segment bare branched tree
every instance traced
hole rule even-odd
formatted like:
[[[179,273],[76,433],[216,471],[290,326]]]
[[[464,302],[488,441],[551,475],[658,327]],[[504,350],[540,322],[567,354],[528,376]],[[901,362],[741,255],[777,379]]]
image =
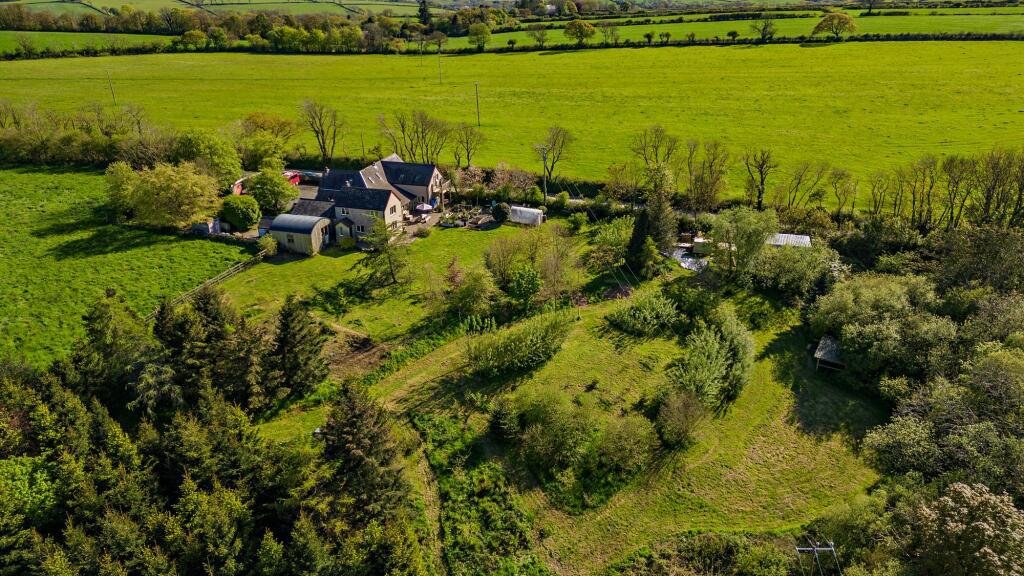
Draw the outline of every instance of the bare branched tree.
[[[612,198],[629,203],[634,207],[638,205],[642,197],[645,180],[644,170],[634,162],[625,162],[617,164],[608,166],[605,190]]]
[[[891,183],[889,175],[883,171],[878,171],[873,173],[869,181],[870,189],[870,204],[868,210],[870,215],[876,217],[881,215],[887,203]]]
[[[667,133],[663,127],[656,125],[650,127],[635,135],[630,145],[631,152],[649,169],[658,166],[665,166],[670,165],[678,148],[679,142],[678,138]]]
[[[805,207],[810,200],[821,193],[821,185],[829,171],[829,166],[826,162],[813,164],[805,161],[798,164],[791,173],[789,180],[778,189],[777,203],[785,208]]]
[[[944,189],[943,210],[939,218],[938,225],[949,231],[959,227],[966,204],[972,195],[977,184],[977,159],[956,155],[944,157],[940,169],[942,184]]]
[[[833,168],[829,175],[829,183],[836,206],[834,217],[837,219],[841,218],[846,207],[847,203],[851,203],[850,212],[852,213],[855,207],[858,182],[849,171],[839,168]]]
[[[757,150],[747,150],[743,156],[743,163],[747,174],[746,187],[749,200],[754,204],[758,210],[763,210],[765,194],[768,186],[768,181],[771,175],[779,166],[774,158],[772,150],[767,148]]]
[[[701,145],[699,141],[692,140],[687,143],[685,165],[687,186],[685,193],[687,201],[694,214],[710,211],[717,206],[719,197],[726,187],[726,175],[729,167],[730,155],[724,145],[716,141],[709,141]]]
[[[313,134],[317,142],[321,157],[322,165],[327,168],[334,156],[334,152],[338,141],[344,137],[344,123],[340,118],[337,110],[321,102],[310,100],[305,100],[300,107],[300,115],[302,120]]]
[[[410,114],[394,112],[390,121],[384,114],[379,117],[379,124],[383,135],[390,142],[392,150],[406,161],[431,164],[437,164],[441,153],[452,133],[451,127],[444,121],[431,117],[422,111],[415,111]]]
[[[472,158],[479,150],[485,140],[484,134],[474,126],[464,123],[458,126],[454,129],[452,134],[453,142],[453,151],[456,167],[460,167],[463,158],[465,157],[466,167],[472,166]]]
[[[533,146],[535,152],[542,163],[543,169],[543,191],[546,197],[548,194],[548,183],[553,177],[557,164],[564,158],[567,148],[571,143],[573,138],[566,128],[554,126],[549,128],[544,139]]]

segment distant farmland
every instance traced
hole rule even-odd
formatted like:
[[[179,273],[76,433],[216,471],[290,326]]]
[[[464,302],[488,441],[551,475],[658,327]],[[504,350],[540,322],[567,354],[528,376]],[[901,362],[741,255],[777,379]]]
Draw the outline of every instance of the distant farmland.
[[[0,92],[11,100],[72,109],[92,101],[109,103],[108,70],[119,102],[142,105],[156,122],[219,129],[256,109],[294,117],[299,101],[314,96],[339,107],[350,127],[338,154],[359,155],[379,141],[378,114],[419,108],[453,122],[476,122],[474,83],[479,81],[482,128],[488,139],[478,161],[487,166],[501,161],[538,171],[530,146],[549,125],[560,124],[574,132],[577,143],[559,170],[564,174],[593,179],[603,179],[607,166],[626,157],[629,138],[642,127],[657,123],[683,138],[720,139],[737,153],[752,145],[775,148],[785,167],[801,160],[826,160],[863,178],[876,169],[911,160],[924,153],[976,152],[996,145],[1019,146],[1024,129],[1024,45],[1013,42],[901,42],[798,46],[660,48],[443,56],[440,60],[443,79],[439,85],[437,56],[281,56],[238,54],[172,54],[109,58],[0,62]],[[731,184],[733,194],[742,192],[738,172]]]
[[[994,15],[990,14],[979,14],[965,15],[952,13],[947,15],[934,15],[922,14],[910,16],[862,17],[854,18],[858,27],[857,34],[954,33],[1024,33],[1024,13]],[[669,23],[658,22],[669,18],[655,18],[652,24],[618,25],[619,40],[646,43],[645,33],[654,33],[653,43],[660,43],[659,34],[668,33],[671,40],[682,41],[692,32],[697,39],[719,38],[726,39],[729,31],[736,31],[739,38],[750,38],[755,36],[749,20]],[[810,35],[817,22],[818,18],[786,18],[774,20],[777,30],[776,37],[792,38]],[[518,47],[533,46],[537,43],[524,31],[493,34],[488,47],[505,47],[509,40],[515,40]],[[548,30],[547,44],[565,44],[573,42],[564,35],[564,29]],[[452,48],[465,48],[471,46],[466,36],[450,40]],[[602,41],[600,29],[591,42],[598,43]]]

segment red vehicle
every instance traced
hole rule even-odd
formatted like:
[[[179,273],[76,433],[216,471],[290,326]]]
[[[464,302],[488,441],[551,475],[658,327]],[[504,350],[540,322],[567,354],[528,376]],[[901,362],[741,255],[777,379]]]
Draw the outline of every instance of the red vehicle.
[[[293,186],[299,186],[301,179],[301,173],[293,170],[287,170],[282,172],[282,176]],[[231,187],[231,193],[235,195],[245,194],[245,181],[249,179],[253,174],[249,174],[236,181]]]

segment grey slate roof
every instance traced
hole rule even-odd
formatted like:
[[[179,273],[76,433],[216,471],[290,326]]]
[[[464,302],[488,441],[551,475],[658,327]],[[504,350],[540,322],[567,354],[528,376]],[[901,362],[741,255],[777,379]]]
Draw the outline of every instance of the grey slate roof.
[[[430,164],[421,164],[400,162],[382,161],[381,166],[388,181],[394,186],[408,185],[417,186],[428,186],[436,168]]]
[[[327,201],[323,201],[304,199],[299,199],[293,206],[290,213],[294,215],[328,217],[330,217],[334,207],[334,203]]]
[[[343,187],[367,187],[360,172],[347,170],[337,170],[331,169],[322,177],[320,189],[339,189]]]
[[[338,189],[321,189],[317,195],[317,201],[334,203],[338,208],[349,208],[382,212],[385,208],[393,191],[386,189],[360,188],[354,187],[343,187]]]
[[[320,217],[290,214],[281,214],[274,218],[269,229],[272,231],[277,231],[304,234],[311,234],[317,225],[321,222],[328,219]]]

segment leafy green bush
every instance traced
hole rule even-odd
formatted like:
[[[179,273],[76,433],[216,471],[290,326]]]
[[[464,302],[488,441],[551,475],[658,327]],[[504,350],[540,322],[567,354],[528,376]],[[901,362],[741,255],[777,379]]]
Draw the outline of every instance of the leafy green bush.
[[[226,198],[223,203],[222,208],[222,218],[230,224],[236,231],[245,231],[250,229],[254,226],[259,223],[261,216],[259,204],[253,197],[245,195],[234,195]]]
[[[690,391],[709,407],[716,407],[734,400],[751,376],[754,360],[754,344],[752,336],[731,311],[719,311],[712,316],[713,325],[699,320],[694,331],[689,334],[685,341],[685,353],[669,368],[669,375],[684,390]]]
[[[471,340],[466,350],[466,361],[472,372],[481,377],[494,377],[514,374],[537,368],[553,356],[561,347],[571,327],[571,318],[563,313],[553,313],[516,327],[486,334]]]
[[[551,202],[550,207],[554,210],[563,211],[567,209],[569,205],[570,198],[568,192],[563,191],[557,194]]]
[[[661,401],[656,420],[656,427],[661,440],[666,446],[673,447],[685,446],[691,441],[693,432],[706,413],[705,409],[699,398],[689,391],[681,390],[671,392]]]
[[[263,162],[259,173],[248,179],[245,185],[246,192],[256,199],[263,213],[273,215],[279,214],[286,209],[289,203],[299,196],[298,189],[286,180],[282,175],[283,165],[274,159],[268,159]]]
[[[277,254],[278,250],[278,243],[276,239],[269,234],[266,234],[258,239],[257,244],[259,250],[265,252],[265,256],[273,256]]]
[[[470,460],[472,446],[477,438],[456,420],[440,415],[419,415],[414,418],[414,424],[423,438],[428,461],[437,477],[441,506],[440,520],[445,563],[452,574],[478,575],[491,574],[517,574],[543,576],[551,574],[530,550],[531,519],[520,504],[514,489],[506,479],[502,466],[495,461]]]
[[[653,336],[663,334],[671,331],[679,316],[674,302],[658,294],[646,294],[637,298],[629,305],[620,307],[606,316],[607,321],[616,328],[626,333],[636,336]]]
[[[597,449],[602,469],[629,476],[639,471],[651,461],[658,446],[658,437],[650,421],[638,415],[632,414],[611,421],[600,438]]]
[[[645,548],[608,570],[607,575],[636,576],[658,576],[668,574],[712,574],[758,576],[787,576],[794,569],[791,548],[787,546],[783,548],[771,542],[744,535],[706,533],[702,534],[684,534],[671,541],[657,545],[653,550]]]
[[[575,212],[567,220],[569,228],[574,234],[579,232],[588,222],[588,217],[583,212]]]
[[[821,243],[808,248],[787,246],[778,248],[768,247],[760,252],[753,264],[752,275],[754,284],[760,288],[773,291],[793,300],[807,297],[815,287],[825,284],[833,265],[838,264],[838,253]]]
[[[504,202],[499,202],[491,209],[491,214],[495,221],[499,223],[504,223],[508,218],[510,214],[510,206]]]

